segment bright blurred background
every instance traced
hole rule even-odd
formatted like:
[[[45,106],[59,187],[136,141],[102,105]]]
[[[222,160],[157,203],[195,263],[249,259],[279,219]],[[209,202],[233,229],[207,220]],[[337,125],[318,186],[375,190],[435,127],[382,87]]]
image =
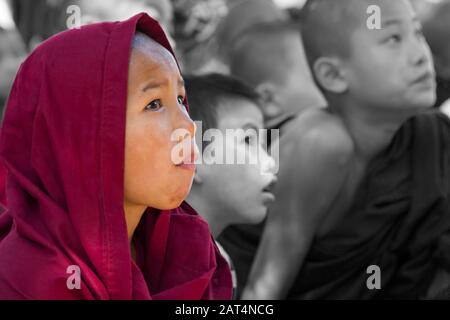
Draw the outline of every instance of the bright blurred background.
[[[280,20],[297,20],[306,0],[0,0],[0,107],[5,104],[16,72],[21,62],[34,47],[47,38],[67,28],[67,8],[71,5],[78,5],[81,10],[81,20],[83,24],[101,21],[122,20],[143,11],[157,19],[166,31],[175,49],[184,73],[200,74],[212,71],[226,73],[230,72],[229,59],[230,49],[242,34],[251,27],[262,23]],[[444,103],[450,96],[450,0],[411,0],[425,26],[425,32],[435,57],[439,88],[439,105]],[[304,62],[305,69],[302,87],[313,90],[314,84]]]

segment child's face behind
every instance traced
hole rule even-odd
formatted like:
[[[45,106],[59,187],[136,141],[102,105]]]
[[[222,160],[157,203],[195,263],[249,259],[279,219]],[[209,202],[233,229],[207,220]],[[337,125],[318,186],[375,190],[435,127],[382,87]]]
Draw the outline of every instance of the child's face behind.
[[[354,32],[350,41],[351,55],[344,64],[349,87],[349,92],[360,105],[372,107],[405,109],[431,107],[436,99],[433,61],[430,50],[422,34],[420,22],[416,19],[412,8],[406,0],[393,1],[389,0],[378,0],[373,3],[380,7],[382,27],[380,30],[370,30],[366,24],[368,16],[366,12],[368,2],[363,1],[355,6],[360,9],[357,14],[361,15],[359,27]]]
[[[172,133],[177,129],[186,129],[192,137],[186,137],[185,142],[191,146],[191,154],[185,155],[185,161],[195,157],[195,127],[187,112],[184,103],[185,91],[182,79],[173,56],[164,48],[157,43],[143,44],[143,49],[133,49],[129,70],[127,111],[126,118],[125,175],[125,204],[150,207],[163,210],[178,207],[188,194],[193,180],[194,170],[193,166],[185,166],[173,163],[171,155],[172,149],[178,142],[172,140]]]
[[[218,130],[225,135],[227,129],[244,129],[234,142],[230,139],[224,138],[223,144],[224,156],[232,154],[243,154],[247,151],[245,164],[205,164],[198,166],[198,172],[202,182],[202,197],[209,200],[227,216],[222,219],[230,224],[247,223],[259,223],[265,218],[268,206],[274,199],[271,189],[276,180],[274,172],[275,166],[274,159],[267,154],[264,146],[265,142],[258,138],[259,130],[263,128],[263,116],[258,107],[249,101],[241,100],[226,103],[240,104],[230,107],[224,106],[218,110]],[[207,148],[221,147],[218,141],[214,140],[203,150],[205,163],[208,156]]]

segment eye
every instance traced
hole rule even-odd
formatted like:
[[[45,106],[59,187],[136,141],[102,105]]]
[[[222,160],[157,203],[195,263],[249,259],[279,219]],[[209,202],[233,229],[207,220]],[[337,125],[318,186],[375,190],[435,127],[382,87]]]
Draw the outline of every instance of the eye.
[[[152,111],[158,111],[163,107],[161,101],[162,100],[156,99],[158,100],[154,100],[148,104],[145,108],[145,110]]]
[[[179,104],[185,105],[184,104],[184,100],[186,99],[182,96],[178,96],[178,100]]]
[[[401,35],[399,34],[393,34],[395,35],[391,35],[386,41],[388,43],[400,43],[402,39]]]
[[[244,138],[244,143],[248,145],[256,145],[254,144],[258,142],[257,134],[249,134],[251,135],[246,135]]]

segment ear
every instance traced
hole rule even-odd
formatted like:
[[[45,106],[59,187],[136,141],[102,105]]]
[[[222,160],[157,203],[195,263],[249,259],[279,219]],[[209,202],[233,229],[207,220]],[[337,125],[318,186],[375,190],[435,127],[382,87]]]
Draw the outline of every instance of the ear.
[[[348,83],[343,74],[342,66],[340,60],[336,58],[326,57],[321,57],[316,60],[313,66],[313,71],[316,78],[321,87],[327,91],[337,94],[341,94],[348,90]]]
[[[272,101],[276,92],[276,90],[275,85],[269,82],[263,82],[259,84],[258,84],[255,89],[265,102],[266,101]]]
[[[263,82],[258,85],[255,90],[261,97],[262,101],[262,105],[264,117],[267,119],[273,118],[279,116],[283,111],[280,106],[277,102],[277,89],[275,85],[269,82]]]

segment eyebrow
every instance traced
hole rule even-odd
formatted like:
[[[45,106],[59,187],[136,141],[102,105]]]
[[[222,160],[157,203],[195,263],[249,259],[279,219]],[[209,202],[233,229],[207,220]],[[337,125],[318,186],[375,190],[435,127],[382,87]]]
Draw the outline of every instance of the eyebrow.
[[[384,22],[383,27],[388,27],[392,25],[395,25],[402,24],[402,21],[401,21],[397,19],[390,19],[392,20],[388,20]]]
[[[384,27],[388,27],[392,25],[404,24],[402,23],[404,22],[398,19],[392,19],[384,22]],[[420,23],[420,19],[416,16],[413,16],[412,21],[415,23]]]
[[[151,80],[143,87],[142,91],[145,92],[149,90],[159,88],[165,86],[167,86],[169,81],[168,80],[160,81],[153,81]],[[182,79],[178,79],[178,86],[184,88],[185,86],[185,81]]]

